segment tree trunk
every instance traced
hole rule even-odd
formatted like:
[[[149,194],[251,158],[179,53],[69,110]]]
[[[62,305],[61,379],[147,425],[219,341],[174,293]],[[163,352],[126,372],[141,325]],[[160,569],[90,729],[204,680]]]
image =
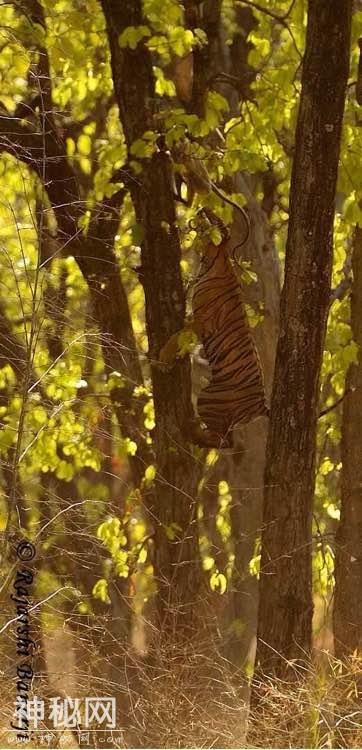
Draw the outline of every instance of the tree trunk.
[[[311,647],[312,600],[311,579],[311,524],[315,475],[315,444],[319,394],[319,379],[329,303],[332,260],[334,204],[345,94],[348,72],[352,0],[309,0],[306,45],[303,68],[301,100],[297,124],[295,154],[291,178],[290,215],[286,253],[285,281],[281,299],[280,331],[277,350],[271,408],[271,419],[266,458],[257,657],[257,668],[262,672],[285,673],[288,659],[306,659]]]
[[[180,243],[177,228],[172,183],[172,165],[166,152],[158,151],[151,158],[142,160],[142,173],[129,184],[137,219],[143,230],[141,279],[144,288],[146,309],[146,327],[148,338],[156,424],[154,438],[157,471],[155,492],[147,498],[149,515],[154,528],[154,552],[153,563],[158,585],[157,607],[160,624],[177,615],[178,627],[189,626],[198,609],[192,606],[198,596],[201,579],[199,560],[195,497],[199,473],[186,442],[192,417],[190,364],[188,358],[178,361],[170,372],[164,372],[156,365],[160,350],[172,334],[184,326],[185,302],[180,269]],[[116,98],[129,154],[132,144],[147,131],[157,132],[154,116],[155,96],[151,57],[145,45],[140,42],[135,50],[120,47],[119,36],[125,28],[142,24],[142,9],[140,0],[102,0],[111,54],[111,64]]]
[[[352,261],[353,267],[353,281],[351,305],[351,321],[353,337],[359,348],[358,361],[349,366],[345,388],[354,389],[343,402],[342,437],[342,477],[341,518],[336,540],[334,622],[335,653],[340,658],[349,656],[355,651],[362,655],[362,466],[361,462],[362,386],[362,227],[357,227],[355,232]]]
[[[261,524],[263,475],[265,463],[265,449],[268,419],[259,419],[234,431],[235,453],[226,455],[221,454],[214,470],[208,477],[209,489],[205,486],[205,512],[208,519],[208,533],[214,545],[217,567],[222,571],[227,551],[215,532],[215,523],[217,492],[215,488],[221,479],[228,481],[232,496],[230,515],[235,558],[231,590],[225,598],[228,603],[222,607],[222,628],[224,632],[226,657],[237,667],[249,661],[256,631],[258,580],[249,573],[249,563],[253,555],[256,537]],[[185,5],[185,20],[190,29],[203,28],[209,44],[193,51],[194,66],[193,94],[187,110],[202,114],[207,91],[210,85],[221,91],[229,103],[230,113],[239,113],[240,99],[251,97],[250,85],[257,73],[248,63],[248,55],[253,46],[247,36],[258,24],[250,8],[235,8],[238,25],[230,48],[226,43],[220,2],[206,2],[201,6],[194,0],[186,0]],[[279,265],[266,210],[254,199],[247,175],[237,174],[230,184],[232,189],[245,195],[251,227],[250,239],[240,253],[242,261],[251,262],[251,268],[257,275],[257,283],[243,286],[243,300],[256,311],[261,302],[264,308],[263,320],[253,331],[262,363],[268,400],[271,391],[278,327],[280,288]],[[231,233],[231,247],[236,246],[244,232],[239,212],[235,212]],[[222,72],[230,73],[240,82],[237,90],[216,80],[216,75]],[[269,191],[268,197],[271,212],[274,196]]]
[[[231,460],[227,456],[229,484],[234,488],[232,492],[231,521],[235,547],[235,562],[229,616],[231,628],[231,635],[228,641],[227,656],[235,665],[248,664],[252,661],[257,622],[258,582],[256,577],[249,574],[249,562],[253,556],[256,540],[261,524],[263,475],[265,464],[265,450],[268,420],[263,418],[241,428],[235,432],[236,455]],[[244,188],[248,199],[248,208],[251,224],[251,237],[244,250],[242,260],[251,261],[251,267],[258,277],[257,283],[243,286],[243,298],[254,310],[263,302],[263,320],[253,330],[264,373],[266,392],[269,401],[271,391],[278,327],[280,286],[278,261],[267,218],[261,206]]]

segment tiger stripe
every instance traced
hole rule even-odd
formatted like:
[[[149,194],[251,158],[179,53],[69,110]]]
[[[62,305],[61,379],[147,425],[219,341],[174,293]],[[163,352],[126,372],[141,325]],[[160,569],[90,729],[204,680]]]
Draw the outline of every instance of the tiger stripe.
[[[224,242],[217,247],[211,243],[205,248],[201,261],[200,270],[194,289],[192,302],[194,325],[202,343],[211,371],[211,380],[198,396],[197,407],[199,416],[209,430],[222,442],[228,436],[235,425],[249,422],[257,417],[268,414],[266,402],[262,369],[243,303],[240,285],[231,262]]]

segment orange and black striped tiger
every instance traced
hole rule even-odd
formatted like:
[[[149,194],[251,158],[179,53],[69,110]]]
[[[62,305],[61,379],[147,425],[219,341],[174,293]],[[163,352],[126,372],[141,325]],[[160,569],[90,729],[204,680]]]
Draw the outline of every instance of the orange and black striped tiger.
[[[231,430],[236,424],[248,422],[259,416],[268,415],[266,403],[262,369],[246,314],[242,298],[240,284],[235,273],[226,248],[226,241],[218,246],[208,243],[203,252],[199,274],[195,284],[192,303],[194,324],[193,326],[201,341],[211,370],[211,380],[198,396],[197,407],[199,416],[209,430],[219,441],[230,444]]]

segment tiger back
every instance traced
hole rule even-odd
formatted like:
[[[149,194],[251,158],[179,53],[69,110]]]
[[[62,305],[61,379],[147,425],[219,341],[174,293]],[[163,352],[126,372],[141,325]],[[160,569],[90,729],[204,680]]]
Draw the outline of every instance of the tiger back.
[[[261,365],[243,303],[240,285],[227,252],[226,243],[216,246],[211,243],[206,247],[201,260],[200,270],[194,289],[192,302],[194,326],[203,346],[211,371],[211,380],[198,396],[197,407],[199,416],[209,430],[221,443],[230,436],[230,432],[235,425],[249,422],[259,416],[268,415],[266,403],[263,376]]]

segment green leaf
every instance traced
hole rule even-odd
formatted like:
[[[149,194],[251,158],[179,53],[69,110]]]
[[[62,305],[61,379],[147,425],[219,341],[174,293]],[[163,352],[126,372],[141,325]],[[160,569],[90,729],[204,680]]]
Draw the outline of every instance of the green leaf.
[[[227,586],[227,580],[226,576],[218,571],[215,571],[210,578],[210,586],[213,591],[216,591],[222,595],[226,592]]]
[[[202,562],[203,568],[206,572],[207,571],[211,570],[214,566],[215,562],[214,558],[208,555],[207,555],[203,558]]]
[[[146,484],[152,484],[156,476],[156,467],[153,465],[149,465],[146,469],[145,471],[144,478]]]
[[[122,49],[128,47],[134,50],[138,47],[139,42],[146,38],[151,36],[151,31],[147,26],[143,25],[137,26],[129,26],[123,31],[119,37],[119,44]]]
[[[128,559],[128,555],[127,551],[122,550],[116,555],[115,560],[115,568],[117,573],[120,577],[127,578],[129,573],[129,566],[127,563]]]
[[[151,133],[151,137],[149,134],[145,133],[142,138],[137,139],[132,143],[130,151],[132,155],[136,157],[141,159],[146,158],[150,158],[153,154],[155,150],[155,142],[157,137],[157,133]]]
[[[91,153],[92,142],[90,136],[83,133],[79,137],[77,141],[77,148],[80,154],[87,156]]]
[[[325,476],[330,473],[334,469],[334,465],[330,460],[329,458],[325,458],[319,468],[319,472],[324,476]]]
[[[185,329],[178,334],[177,342],[178,346],[177,350],[177,354],[179,357],[183,357],[187,354],[193,351],[198,342],[198,338],[196,333],[193,330]]]
[[[137,449],[138,448],[137,443],[136,443],[129,438],[124,438],[124,439],[120,441],[119,446],[120,444],[120,450],[123,455],[129,455],[133,456],[136,455]]]
[[[167,96],[172,97],[176,96],[176,90],[174,82],[171,80],[166,78],[161,68],[154,67],[154,72],[156,79],[155,89],[156,93],[160,96]]]
[[[94,586],[92,592],[94,598],[98,599],[106,603],[110,604],[110,598],[108,592],[108,584],[106,579],[100,579]]]
[[[177,26],[170,29],[168,37],[171,49],[177,56],[182,57],[191,50],[194,42],[194,36],[192,31],[188,29],[185,29],[181,26]]]
[[[155,425],[155,416],[153,399],[150,399],[146,405],[144,406],[143,410],[145,417],[144,421],[144,425],[146,429],[150,430],[154,429]]]

